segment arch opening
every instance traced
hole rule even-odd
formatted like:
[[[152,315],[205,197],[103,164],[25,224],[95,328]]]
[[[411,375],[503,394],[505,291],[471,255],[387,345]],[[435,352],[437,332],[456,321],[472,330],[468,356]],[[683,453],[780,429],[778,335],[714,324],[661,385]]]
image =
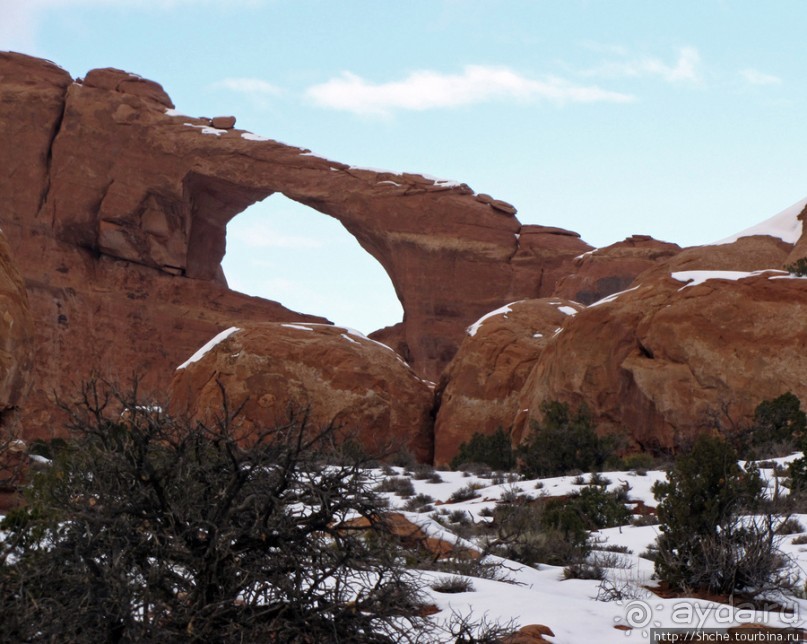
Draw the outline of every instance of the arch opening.
[[[383,268],[337,220],[279,194],[275,194],[247,208],[227,224],[227,246],[222,265],[230,288],[246,294],[274,300],[293,310],[326,317],[336,324],[354,328],[366,334],[402,321],[403,311],[390,279]]]

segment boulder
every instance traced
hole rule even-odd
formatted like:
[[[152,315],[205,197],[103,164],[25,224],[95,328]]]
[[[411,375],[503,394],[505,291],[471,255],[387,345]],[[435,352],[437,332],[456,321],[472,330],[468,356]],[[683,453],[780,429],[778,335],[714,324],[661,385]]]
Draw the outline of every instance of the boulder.
[[[463,545],[463,540],[446,540],[437,535],[431,534],[434,530],[429,530],[411,520],[399,512],[387,512],[377,518],[376,523],[381,523],[391,536],[396,538],[404,548],[412,550],[421,550],[427,552],[437,560],[453,559],[478,560],[481,555],[479,550]],[[337,526],[348,530],[367,529],[373,524],[365,517],[359,517],[344,521]]]
[[[316,429],[332,424],[356,435],[359,441],[373,453],[406,447],[422,462],[432,462],[433,393],[430,387],[391,349],[356,332],[331,325],[266,323],[246,325],[225,337],[178,369],[171,385],[170,409],[174,414],[208,421],[221,407],[221,386],[226,392],[231,408],[243,407],[237,419],[239,431],[247,435],[253,431],[287,422],[289,412],[308,413],[309,426]]]
[[[224,129],[226,130],[234,128],[236,121],[236,117],[232,116],[219,116],[211,118],[210,123],[211,127],[218,129]]]
[[[501,640],[502,644],[529,644],[545,642],[552,642],[545,637],[554,637],[554,632],[548,627],[542,624],[531,624],[522,627],[514,633],[505,637]]]
[[[546,348],[523,388],[519,408],[526,411],[518,421],[518,432],[529,432],[529,419],[537,416],[542,401],[559,400],[575,407],[586,404],[601,432],[627,434],[634,447],[649,450],[676,450],[689,443],[698,432],[713,428],[730,433],[749,419],[758,403],[789,391],[807,401],[807,357],[802,350],[807,338],[803,321],[807,312],[807,279],[793,277],[782,271],[743,272],[699,271],[678,272],[642,281],[629,291],[596,303],[574,316]]]
[[[469,327],[458,352],[442,376],[438,390],[439,407],[435,427],[435,464],[447,465],[456,454],[460,445],[476,433],[490,435],[500,427],[509,432],[517,415],[520,391],[549,340],[559,331],[569,317],[585,307],[575,302],[553,298],[517,301],[488,314]]]

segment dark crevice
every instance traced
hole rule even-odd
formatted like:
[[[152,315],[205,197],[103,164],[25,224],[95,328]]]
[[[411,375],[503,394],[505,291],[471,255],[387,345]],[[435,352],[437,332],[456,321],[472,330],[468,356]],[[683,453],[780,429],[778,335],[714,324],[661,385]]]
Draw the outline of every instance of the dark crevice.
[[[53,157],[53,151],[56,140],[61,132],[67,108],[67,95],[69,87],[65,87],[62,97],[62,109],[54,123],[49,142],[46,158],[46,163],[45,184],[40,195],[39,204],[37,211],[37,219],[41,215],[48,198],[51,186],[51,176]]]
[[[654,354],[651,350],[641,343],[639,343],[639,350],[642,356],[651,360],[655,358]]]
[[[508,265],[514,258],[518,253],[520,249],[520,237],[522,232],[523,226],[519,226],[518,232],[514,233],[514,238],[515,242],[513,250],[507,258]]]

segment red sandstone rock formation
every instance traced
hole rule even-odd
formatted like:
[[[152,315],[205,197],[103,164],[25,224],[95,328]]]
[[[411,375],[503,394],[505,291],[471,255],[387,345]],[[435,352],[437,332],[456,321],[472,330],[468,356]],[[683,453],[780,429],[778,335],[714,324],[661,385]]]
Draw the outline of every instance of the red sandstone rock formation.
[[[3,234],[0,233],[0,318],[0,511],[7,509],[18,501],[16,486],[27,465],[24,443],[18,439],[22,429],[19,424],[18,408],[24,399],[30,386],[33,351],[33,324],[26,292],[20,275],[11,258],[11,252]]]
[[[390,338],[423,374],[435,380],[456,349],[466,326],[484,313],[514,299],[550,295],[572,258],[591,248],[573,233],[556,229],[521,226],[511,205],[474,192],[466,185],[430,180],[419,175],[358,169],[237,130],[212,128],[210,120],[177,115],[166,92],[158,84],[115,69],[93,70],[80,83],[51,63],[15,54],[1,54],[0,59],[0,161],[5,171],[0,178],[0,194],[11,196],[11,208],[1,216],[14,242],[28,245],[36,234],[70,252],[78,248],[89,253],[83,264],[92,266],[98,255],[154,269],[142,274],[182,276],[224,285],[220,262],[225,250],[225,224],[248,205],[278,192],[338,219],[387,270],[405,310],[405,321]],[[34,249],[20,253],[25,278],[38,280],[40,271],[30,265]]]
[[[682,250],[678,245],[659,241],[645,235],[635,235],[622,241],[607,247],[588,252],[574,260],[573,270],[564,275],[557,284],[555,295],[573,300],[588,305],[614,293],[627,289],[638,275],[650,268],[672,257]]]
[[[332,424],[355,433],[361,443],[374,451],[408,447],[421,462],[432,462],[432,422],[433,395],[429,386],[420,378],[390,349],[355,332],[329,325],[268,323],[246,326],[228,336],[204,354],[178,370],[171,386],[171,410],[174,414],[209,421],[215,413],[221,414],[221,385],[226,391],[232,407],[244,405],[237,419],[239,431],[249,434],[254,428],[274,427],[288,421],[289,409],[300,414],[310,409],[309,425],[314,430]]]
[[[123,382],[135,373],[143,376],[143,387],[161,392],[176,365],[216,332],[243,320],[325,320],[292,312],[277,304],[227,290],[218,268],[209,268],[212,279],[187,279],[176,276],[183,271],[178,256],[186,257],[192,212],[202,212],[219,185],[214,182],[193,190],[179,185],[183,201],[178,205],[165,182],[170,180],[170,158],[161,158],[149,148],[148,124],[161,119],[174,122],[163,113],[171,102],[157,84],[113,70],[91,72],[83,84],[73,83],[69,75],[52,63],[16,54],[0,54],[0,225],[7,236],[28,291],[33,320],[33,370],[29,356],[23,370],[34,383],[20,411],[26,438],[49,437],[60,425],[53,394],[68,400],[81,380],[94,369]],[[184,128],[191,136],[207,139],[189,127]],[[156,130],[151,139],[157,146],[160,135]]]
[[[728,432],[750,417],[759,401],[790,391],[807,401],[807,356],[803,351],[807,338],[804,320],[807,313],[807,279],[795,278],[782,272],[766,272],[737,279],[735,274],[710,273],[713,278],[702,282],[704,274],[696,271],[640,280],[635,288],[579,312],[546,348],[523,389],[519,408],[530,410],[520,418],[520,429],[528,431],[528,418],[537,414],[542,401],[561,400],[575,406],[586,403],[601,431],[627,434],[637,446],[648,449],[675,449],[703,429],[718,428]]]
[[[552,642],[544,636],[554,637],[554,632],[548,627],[542,624],[532,624],[520,628],[518,631],[502,639],[502,644],[534,644],[544,642]]]
[[[22,278],[12,258],[10,249],[4,235],[0,232],[0,426],[8,424],[12,419],[7,418],[22,402],[30,386],[33,357],[33,323],[27,295]]]
[[[521,226],[511,205],[460,185],[409,174],[359,169],[235,129],[232,118],[193,118],[178,114],[166,92],[157,83],[114,69],[93,70],[78,82],[52,63],[17,54],[0,54],[0,221],[24,277],[35,321],[33,391],[23,410],[28,435],[44,435],[54,427],[52,392],[63,395],[92,368],[121,379],[136,371],[145,375],[144,385],[157,390],[183,358],[220,329],[250,321],[321,320],[227,290],[221,267],[227,222],[252,203],[278,192],[338,219],[387,270],[405,310],[404,322],[375,334],[404,356],[420,374],[434,380],[454,355],[469,323],[509,301],[571,293],[585,300],[621,287],[637,272],[676,248],[638,237],[577,260],[592,248],[572,232],[545,226]],[[752,266],[768,265],[794,251],[788,244],[758,239],[675,256],[680,268],[724,256],[726,265],[736,267],[737,253],[753,252]]]
[[[458,352],[443,374],[438,391],[440,403],[435,425],[435,463],[439,465],[448,464],[456,454],[459,446],[477,432],[490,435],[500,427],[509,432],[517,415],[521,389],[547,344],[569,318],[584,307],[575,302],[553,298],[518,301],[490,314],[470,327]]]

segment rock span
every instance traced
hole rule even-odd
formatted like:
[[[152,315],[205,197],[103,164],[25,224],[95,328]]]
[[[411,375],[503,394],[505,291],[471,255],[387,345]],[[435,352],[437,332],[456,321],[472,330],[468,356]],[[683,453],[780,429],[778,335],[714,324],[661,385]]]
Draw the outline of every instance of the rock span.
[[[154,270],[143,275],[182,276],[224,285],[220,262],[224,254],[226,223],[247,206],[276,192],[336,218],[388,272],[405,312],[403,324],[382,333],[424,375],[434,380],[454,353],[466,326],[484,313],[512,299],[550,295],[575,256],[592,249],[574,233],[548,227],[521,226],[511,205],[471,190],[467,185],[441,181],[414,174],[363,170],[316,156],[309,152],[237,130],[214,128],[209,120],[179,115],[168,96],[157,83],[114,69],[93,70],[78,82],[52,63],[15,54],[1,54],[0,63],[2,110],[0,160],[6,170],[0,178],[0,191],[11,196],[11,208],[1,216],[12,240],[29,244],[34,234],[69,251],[89,253],[88,266],[110,257]],[[27,251],[16,253],[25,275],[40,272],[28,266]]]

